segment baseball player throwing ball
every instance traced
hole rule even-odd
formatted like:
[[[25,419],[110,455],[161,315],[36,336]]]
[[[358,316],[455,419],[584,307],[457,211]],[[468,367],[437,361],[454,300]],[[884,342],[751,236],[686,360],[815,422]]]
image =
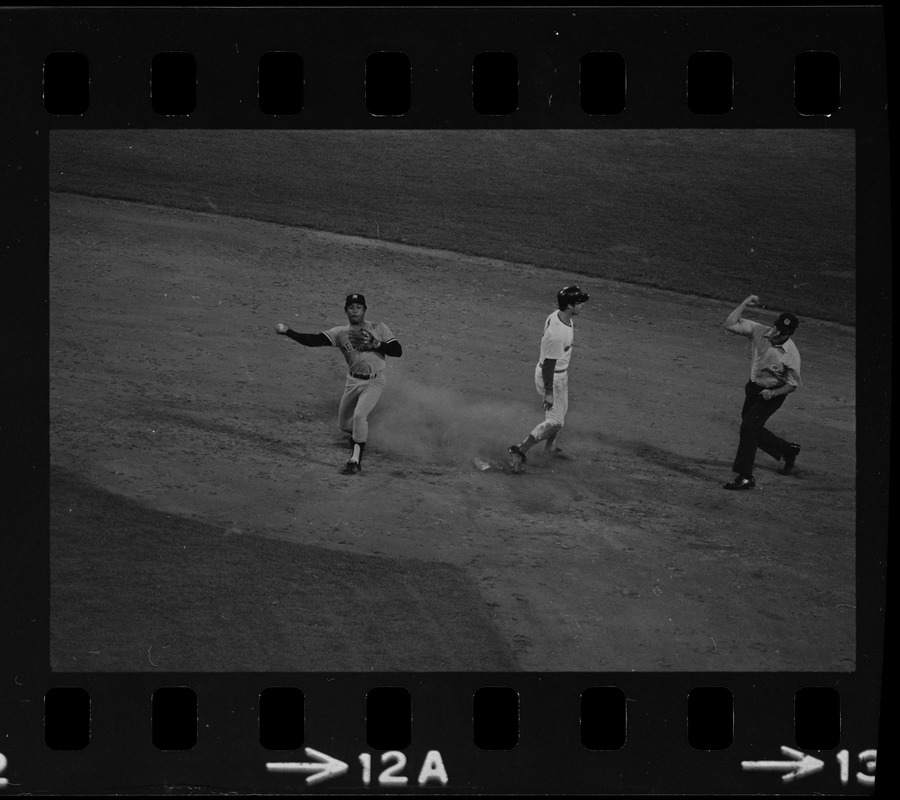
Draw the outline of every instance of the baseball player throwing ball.
[[[283,323],[276,324],[276,332],[308,347],[334,346],[339,348],[347,363],[348,373],[342,398],[339,405],[338,422],[341,429],[349,435],[352,448],[351,457],[342,470],[344,475],[360,473],[362,456],[368,436],[368,417],[380,399],[386,384],[386,356],[398,357],[402,355],[402,347],[385,324],[364,321],[367,307],[364,295],[354,293],[346,296],[345,309],[349,324],[334,327],[319,333],[297,333]]]
[[[526,454],[529,449],[540,441],[545,441],[545,453],[560,452],[553,449],[558,435],[564,425],[568,404],[568,370],[574,342],[574,332],[573,317],[579,314],[582,306],[590,297],[577,286],[567,286],[557,293],[558,309],[549,315],[545,321],[540,348],[540,357],[535,369],[535,384],[538,394],[543,398],[544,421],[538,424],[521,443],[510,446],[507,451],[513,456],[513,472],[521,472],[522,466],[527,461]]]

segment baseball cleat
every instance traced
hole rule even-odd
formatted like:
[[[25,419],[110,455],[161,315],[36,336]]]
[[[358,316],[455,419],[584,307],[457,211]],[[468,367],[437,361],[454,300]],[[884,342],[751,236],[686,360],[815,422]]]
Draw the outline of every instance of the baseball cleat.
[[[752,477],[738,476],[731,482],[724,484],[722,488],[729,490],[747,490],[755,487],[755,482]]]
[[[513,445],[508,448],[508,452],[513,456],[512,463],[512,470],[515,474],[521,472],[523,464],[527,463],[527,458],[517,445]]]
[[[794,467],[796,459],[799,454],[801,449],[800,445],[794,443],[790,443],[784,456],[784,465],[780,472],[782,474],[790,474]]]
[[[361,471],[361,465],[356,461],[351,460],[347,462],[347,463],[342,470],[342,474],[349,475],[356,474]]]
[[[527,463],[527,459],[525,455],[521,450],[518,445],[513,445],[508,448],[508,452],[513,455],[521,459],[521,463]]]

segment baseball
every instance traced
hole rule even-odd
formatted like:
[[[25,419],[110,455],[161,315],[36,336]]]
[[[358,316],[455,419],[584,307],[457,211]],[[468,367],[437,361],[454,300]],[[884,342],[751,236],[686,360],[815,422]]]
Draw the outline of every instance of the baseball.
[[[288,326],[283,323],[277,323],[275,327],[276,331],[280,334],[284,334],[288,331]]]

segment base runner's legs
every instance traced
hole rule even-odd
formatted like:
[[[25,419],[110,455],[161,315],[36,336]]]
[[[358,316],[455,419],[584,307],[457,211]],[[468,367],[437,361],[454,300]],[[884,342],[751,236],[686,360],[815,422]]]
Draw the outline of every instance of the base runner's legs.
[[[545,412],[545,419],[532,430],[531,434],[537,442],[550,437],[557,437],[564,425],[568,404],[568,372],[555,373],[553,391],[554,399],[553,406]],[[535,387],[542,399],[544,395],[543,382],[540,367],[537,367],[535,377]]]

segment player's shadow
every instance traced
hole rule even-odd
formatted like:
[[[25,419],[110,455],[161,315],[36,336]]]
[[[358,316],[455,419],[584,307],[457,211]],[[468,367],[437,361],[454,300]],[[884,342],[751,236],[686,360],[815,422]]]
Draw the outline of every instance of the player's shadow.
[[[706,480],[710,477],[710,472],[723,469],[728,470],[733,462],[729,459],[706,456],[692,456],[679,453],[639,440],[621,440],[598,434],[599,439],[615,448],[623,449],[633,454],[638,458],[660,468],[676,472],[692,477]]]

